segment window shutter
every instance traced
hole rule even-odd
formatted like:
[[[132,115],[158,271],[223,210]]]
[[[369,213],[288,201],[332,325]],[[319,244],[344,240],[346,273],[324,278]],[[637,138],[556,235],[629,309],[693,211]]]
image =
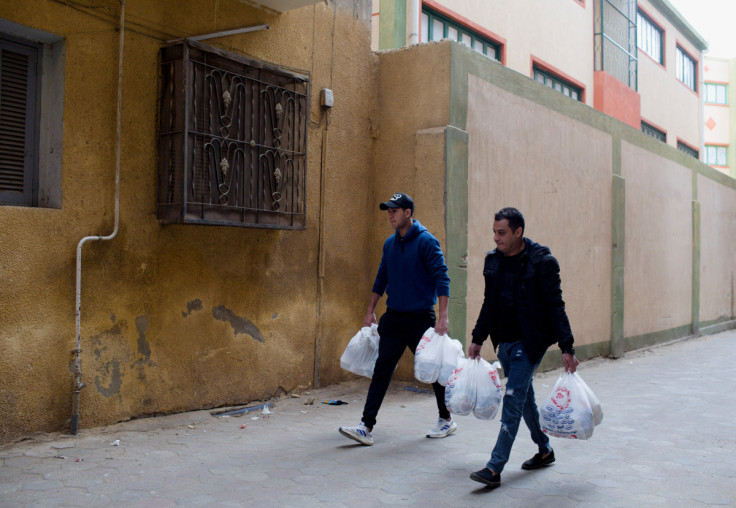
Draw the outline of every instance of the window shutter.
[[[0,204],[34,206],[35,166],[35,144],[36,74],[38,52],[37,48],[13,43],[6,40],[0,40]]]

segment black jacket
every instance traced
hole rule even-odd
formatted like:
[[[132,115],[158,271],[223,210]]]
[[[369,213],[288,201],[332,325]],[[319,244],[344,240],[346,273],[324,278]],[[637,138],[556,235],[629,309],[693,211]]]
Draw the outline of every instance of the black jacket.
[[[532,362],[536,362],[552,344],[557,343],[563,351],[571,348],[574,341],[562,296],[559,264],[549,249],[524,237],[525,247],[520,256],[521,267],[514,291],[517,312],[522,334],[521,338],[525,352]],[[484,270],[485,286],[484,301],[472,335],[474,343],[481,344],[489,336],[494,320],[504,318],[497,315],[495,302],[501,255],[496,249],[486,254]],[[491,337],[495,350],[498,346],[498,341]]]

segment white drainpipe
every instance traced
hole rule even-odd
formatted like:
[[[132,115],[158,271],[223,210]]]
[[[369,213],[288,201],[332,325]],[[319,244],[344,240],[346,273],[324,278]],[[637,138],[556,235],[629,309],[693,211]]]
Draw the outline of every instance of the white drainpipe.
[[[82,246],[89,241],[106,241],[111,240],[118,234],[119,220],[120,188],[121,136],[122,93],[125,20],[125,0],[120,0],[121,9],[120,16],[118,81],[116,140],[116,165],[115,188],[114,219],[114,227],[112,233],[106,236],[88,236],[81,239],[78,244],[76,255],[76,339],[74,352],[74,383],[71,424],[71,434],[76,435],[78,430],[80,402],[80,392],[86,383],[82,382],[81,359],[81,312],[81,282]]]
[[[421,0],[410,0],[410,11],[409,15],[410,19],[410,28],[409,45],[415,45],[419,43],[419,28],[420,10]]]

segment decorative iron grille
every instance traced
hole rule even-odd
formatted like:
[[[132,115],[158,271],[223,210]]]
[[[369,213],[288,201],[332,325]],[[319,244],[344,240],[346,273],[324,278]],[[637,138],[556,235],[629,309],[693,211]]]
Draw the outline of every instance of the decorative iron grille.
[[[193,41],[186,41],[161,50],[162,85],[159,136],[159,189],[158,218],[164,223],[187,223],[297,229],[305,228],[307,127],[309,119],[309,81],[307,77],[252,60]]]
[[[641,121],[641,131],[646,134],[661,141],[666,143],[667,139],[667,135],[666,132],[644,121]]]
[[[682,142],[678,140],[677,147],[677,149],[696,159],[699,159],[699,151]],[[725,166],[725,162],[724,160],[724,164]]]

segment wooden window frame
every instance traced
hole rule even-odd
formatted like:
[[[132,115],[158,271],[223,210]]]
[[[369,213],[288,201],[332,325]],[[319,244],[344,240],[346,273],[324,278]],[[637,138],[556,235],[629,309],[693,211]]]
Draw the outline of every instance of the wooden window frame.
[[[39,144],[41,89],[41,66],[43,54],[43,45],[20,39],[0,33],[0,206],[4,205],[34,207],[38,205]],[[25,72],[21,68],[21,59],[25,59]],[[22,93],[21,86],[26,90]]]

